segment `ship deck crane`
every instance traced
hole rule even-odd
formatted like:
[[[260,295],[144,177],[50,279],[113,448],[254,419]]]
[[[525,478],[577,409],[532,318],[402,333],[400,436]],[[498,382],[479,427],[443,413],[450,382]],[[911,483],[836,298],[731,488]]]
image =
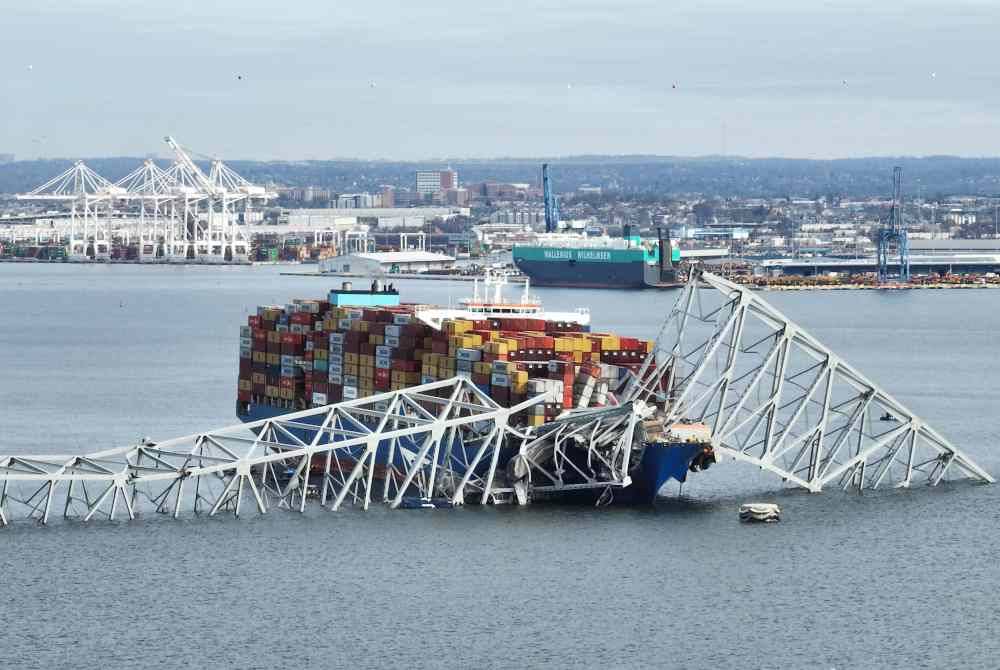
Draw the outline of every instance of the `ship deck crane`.
[[[878,273],[878,281],[881,285],[889,280],[891,248],[894,244],[899,254],[898,279],[902,282],[910,282],[910,266],[907,230],[902,218],[901,167],[897,166],[893,170],[893,193],[888,222],[878,230],[877,247]]]

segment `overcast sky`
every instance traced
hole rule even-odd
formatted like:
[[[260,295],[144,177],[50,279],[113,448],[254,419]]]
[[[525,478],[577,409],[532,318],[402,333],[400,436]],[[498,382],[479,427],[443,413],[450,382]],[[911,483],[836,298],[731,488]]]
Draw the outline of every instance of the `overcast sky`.
[[[140,155],[162,151],[165,133],[203,153],[229,158],[290,159],[343,157],[401,159],[449,157],[552,156],[589,153],[817,157],[950,154],[1000,156],[1000,65],[996,56],[1000,1],[815,2],[807,0],[717,2],[682,0],[558,0],[497,2],[422,0],[209,0],[0,0],[0,151],[24,157]]]

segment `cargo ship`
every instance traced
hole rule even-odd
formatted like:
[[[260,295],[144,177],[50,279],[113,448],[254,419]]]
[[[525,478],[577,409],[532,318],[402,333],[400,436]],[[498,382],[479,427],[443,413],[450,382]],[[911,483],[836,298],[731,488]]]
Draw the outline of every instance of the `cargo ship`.
[[[503,295],[505,276],[486,275],[481,289],[477,280],[471,297],[452,307],[401,303],[399,292],[376,283],[361,291],[346,283],[320,300],[296,300],[284,306],[261,306],[241,329],[237,413],[244,422],[270,418],[286,413],[409,388],[461,375],[501,406],[513,407],[532,397],[544,396],[544,400],[511,417],[522,429],[543,431],[577,412],[619,405],[616,394],[629,375],[639,370],[653,346],[650,341],[592,331],[590,313],[585,309],[562,312],[546,311],[526,284],[520,300],[508,301]],[[630,486],[617,493],[617,502],[651,502],[668,479],[683,481],[689,471],[702,469],[714,462],[707,430],[690,425],[676,425],[645,434],[635,445]],[[583,490],[556,497],[568,500],[600,494],[592,490]],[[391,468],[380,449],[378,468]],[[311,463],[311,472],[322,475],[322,463]],[[511,461],[517,449],[512,444],[503,459]],[[509,470],[510,463],[502,462],[499,471]],[[313,437],[306,428],[302,440]]]
[[[638,289],[673,283],[677,281],[675,266],[680,259],[680,250],[669,243],[669,235],[654,242],[643,241],[641,237],[631,234],[627,225],[623,238],[599,237],[562,233],[550,233],[539,236],[534,244],[515,245],[512,252],[514,265],[538,286],[595,288],[625,288]]]

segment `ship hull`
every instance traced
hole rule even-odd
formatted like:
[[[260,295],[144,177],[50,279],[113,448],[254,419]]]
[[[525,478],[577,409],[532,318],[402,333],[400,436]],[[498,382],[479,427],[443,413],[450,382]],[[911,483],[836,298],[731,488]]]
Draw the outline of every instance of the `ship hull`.
[[[519,271],[528,276],[533,284],[537,286],[559,287],[640,289],[646,287],[646,264],[642,261],[606,262],[591,262],[575,260],[558,261],[534,260],[514,255],[514,262]]]

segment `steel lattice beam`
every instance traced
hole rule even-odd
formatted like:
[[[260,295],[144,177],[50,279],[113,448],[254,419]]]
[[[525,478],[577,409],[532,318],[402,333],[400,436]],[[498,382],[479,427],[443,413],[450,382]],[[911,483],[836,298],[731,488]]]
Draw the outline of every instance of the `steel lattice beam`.
[[[216,514],[224,510],[239,516],[247,503],[263,514],[272,506],[303,510],[312,496],[334,511],[346,503],[367,507],[373,498],[397,507],[406,496],[443,499],[459,505],[471,498],[483,504],[512,491],[499,484],[496,470],[499,450],[511,430],[509,417],[544,399],[540,396],[510,408],[501,407],[465,378],[457,378],[160,442],[107,450],[83,456],[0,456],[0,526],[24,517],[46,524],[53,513],[86,520],[97,517],[115,518],[124,512],[130,519],[142,508],[176,516],[186,512]]]
[[[947,475],[963,476],[986,483],[994,479],[915,413],[749,289],[706,272],[695,270],[659,334],[654,350],[629,386],[625,397],[658,404],[666,424],[684,418],[702,421],[711,428],[715,453],[755,464],[794,484],[815,492],[832,485],[874,488],[885,485],[910,486],[917,478],[935,486]]]

